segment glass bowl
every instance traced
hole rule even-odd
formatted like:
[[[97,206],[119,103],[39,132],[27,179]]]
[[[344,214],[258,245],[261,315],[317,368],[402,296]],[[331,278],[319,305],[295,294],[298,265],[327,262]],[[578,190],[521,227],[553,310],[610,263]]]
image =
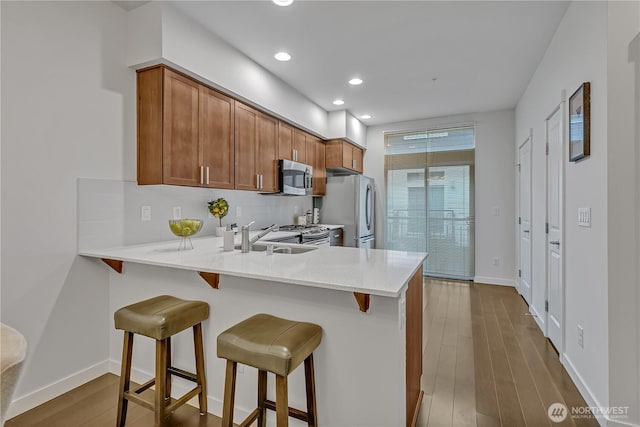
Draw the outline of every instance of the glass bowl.
[[[179,250],[186,249],[193,249],[193,245],[191,241],[190,237],[198,233],[201,229],[203,224],[203,220],[197,219],[181,219],[177,220],[169,220],[169,226],[172,233],[181,238]]]

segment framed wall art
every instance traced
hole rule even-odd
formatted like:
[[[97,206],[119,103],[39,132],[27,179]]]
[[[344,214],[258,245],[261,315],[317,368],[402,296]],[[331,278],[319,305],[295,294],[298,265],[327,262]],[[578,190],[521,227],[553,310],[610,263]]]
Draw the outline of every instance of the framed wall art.
[[[573,93],[569,99],[569,160],[574,162],[584,158],[590,155],[590,82],[585,82]]]

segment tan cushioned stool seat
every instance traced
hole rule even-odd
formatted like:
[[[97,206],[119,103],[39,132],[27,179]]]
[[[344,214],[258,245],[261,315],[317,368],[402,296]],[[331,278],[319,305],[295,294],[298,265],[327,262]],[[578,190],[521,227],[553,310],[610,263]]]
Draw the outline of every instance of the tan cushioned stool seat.
[[[162,295],[124,307],[116,311],[114,315],[115,327],[122,330],[150,337],[159,340],[165,339],[185,329],[200,323],[209,317],[209,305],[202,301],[189,301],[166,295]]]
[[[283,376],[287,376],[292,371],[312,353],[319,346],[322,336],[322,327],[312,323],[292,321],[265,314],[257,314],[231,327],[219,335],[217,339],[217,353],[218,357],[234,361]]]

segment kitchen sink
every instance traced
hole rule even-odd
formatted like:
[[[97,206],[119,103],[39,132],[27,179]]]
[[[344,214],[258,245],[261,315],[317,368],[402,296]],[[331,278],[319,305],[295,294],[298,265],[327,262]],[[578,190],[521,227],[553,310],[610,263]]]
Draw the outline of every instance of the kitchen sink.
[[[274,254],[300,254],[310,252],[319,248],[315,246],[309,246],[274,244]],[[268,245],[261,243],[256,244],[252,245],[251,251],[260,252],[266,252]],[[241,250],[241,244],[237,244],[233,247],[237,250]]]

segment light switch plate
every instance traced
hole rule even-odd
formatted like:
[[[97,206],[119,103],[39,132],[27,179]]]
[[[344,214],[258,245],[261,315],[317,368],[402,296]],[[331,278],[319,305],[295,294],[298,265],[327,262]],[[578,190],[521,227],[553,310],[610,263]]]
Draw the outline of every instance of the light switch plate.
[[[578,225],[582,227],[591,227],[591,208],[578,208]]]

